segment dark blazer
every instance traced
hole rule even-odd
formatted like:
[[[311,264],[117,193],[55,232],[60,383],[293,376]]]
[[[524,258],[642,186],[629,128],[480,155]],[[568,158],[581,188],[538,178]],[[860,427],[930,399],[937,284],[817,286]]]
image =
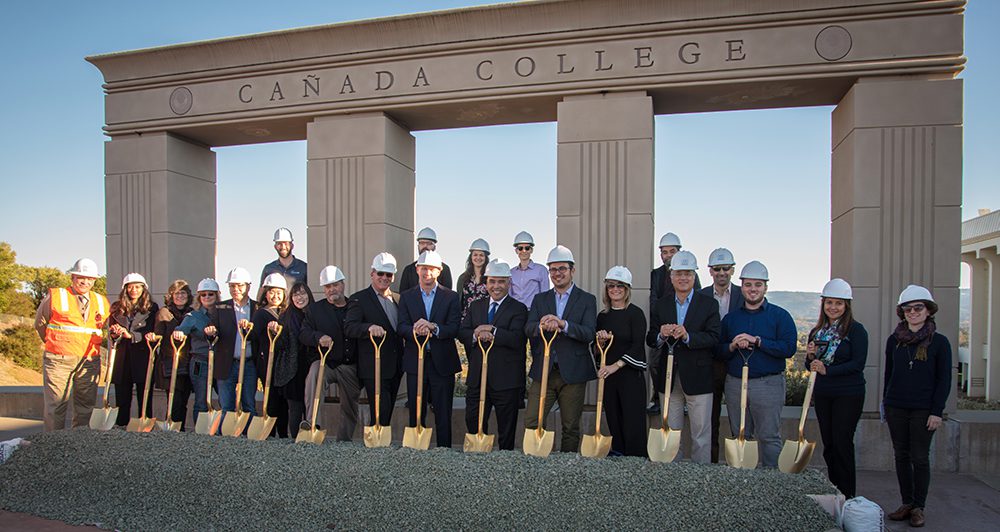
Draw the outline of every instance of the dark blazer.
[[[335,306],[325,299],[321,299],[309,305],[306,309],[305,317],[299,335],[299,340],[302,345],[309,347],[309,355],[305,358],[311,363],[319,358],[316,347],[323,336],[329,336],[333,341],[333,346],[326,361],[327,367],[332,368],[344,363],[356,363],[356,360],[346,358],[349,354],[353,356],[356,352],[357,339],[347,339],[344,332],[345,325],[336,311]]]
[[[398,331],[404,343],[403,362],[403,371],[416,374],[418,370],[418,349],[413,338],[413,324],[422,318],[438,325],[438,333],[431,336],[425,347],[425,371],[432,371],[441,376],[452,377],[462,369],[455,341],[459,330],[461,315],[461,304],[457,293],[439,284],[436,289],[430,317],[427,316],[419,287],[401,294],[399,308],[399,324]]]
[[[419,285],[419,277],[416,271],[416,263],[415,261],[405,266],[400,276],[399,292],[402,294],[410,289]],[[451,271],[448,265],[443,262],[442,270],[438,279],[438,283],[450,289],[454,289],[453,281]]]
[[[569,324],[566,332],[560,331],[551,348],[551,355],[558,357],[559,370],[562,377],[568,384],[583,383],[597,378],[595,364],[589,350],[590,343],[594,341],[596,330],[596,297],[574,284],[562,318]],[[525,330],[529,338],[536,339],[541,345],[539,322],[543,316],[556,313],[555,288],[534,296]],[[543,355],[533,356],[529,374],[533,380],[541,381]]]
[[[727,312],[731,312],[736,309],[742,307],[745,301],[742,292],[741,286],[731,283],[730,284],[730,300]],[[710,285],[697,291],[714,299],[714,284],[710,284]]]
[[[217,342],[214,349],[214,367],[215,373],[214,378],[219,379],[228,378],[234,358],[234,345],[238,337],[237,322],[233,303],[230,299],[217,304],[209,313],[210,324],[216,327]],[[250,299],[250,313],[247,320],[252,319],[258,308],[256,302]],[[256,351],[252,338],[248,337],[246,350],[251,354]]]
[[[369,327],[374,324],[386,329],[386,337],[381,347],[381,379],[387,380],[395,376],[402,356],[402,340],[391,324],[374,290],[370,286],[351,295],[349,299],[345,327],[345,335],[349,338],[357,339],[358,367],[358,376],[362,379],[374,380],[374,347],[369,339]],[[392,293],[392,299],[398,303],[400,294]]]
[[[525,387],[526,343],[527,339],[524,329],[528,319],[528,307],[508,295],[497,308],[492,325],[495,329],[494,336],[494,344],[489,353],[487,384],[488,390],[501,391]],[[472,302],[459,331],[459,338],[465,347],[469,365],[467,379],[467,385],[471,388],[480,386],[482,367],[482,353],[472,334],[477,326],[488,323],[488,312],[491,298]]]
[[[650,308],[652,309],[656,301],[666,295],[674,295],[674,289],[669,278],[669,269],[665,264],[651,271],[650,290]],[[702,286],[700,282],[700,278],[696,271],[695,276],[695,291],[701,290]]]
[[[130,332],[134,338],[130,339],[124,336],[119,339],[114,366],[112,370],[112,382],[120,382],[123,377],[123,371],[132,371],[127,366],[140,362],[142,367],[140,371],[144,374],[149,356],[149,350],[145,340],[145,333],[154,332],[155,316],[158,312],[158,305],[152,301],[150,311],[143,313],[138,312],[130,318],[121,311],[119,304],[115,301],[110,310],[111,323],[119,324]],[[164,339],[159,352],[172,354],[171,348],[164,349],[164,345],[169,346],[169,339]]]
[[[684,393],[693,395],[713,393],[713,358],[714,350],[719,341],[720,331],[719,304],[715,299],[695,290],[683,324],[690,337],[687,345],[680,339],[675,346],[674,353],[675,373],[678,377]],[[646,340],[648,346],[656,348],[661,324],[677,324],[677,312],[675,298],[660,298],[650,311],[650,325]],[[665,342],[661,348],[660,375],[665,375],[668,348]],[[658,392],[663,392],[665,383],[661,378],[653,384]]]

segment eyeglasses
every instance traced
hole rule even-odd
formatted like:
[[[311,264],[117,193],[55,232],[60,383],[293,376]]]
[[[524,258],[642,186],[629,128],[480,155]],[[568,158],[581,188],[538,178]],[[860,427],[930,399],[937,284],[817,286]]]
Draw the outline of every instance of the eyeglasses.
[[[609,290],[612,289],[625,289],[627,285],[626,285],[622,283],[608,282],[607,281],[606,286]]]
[[[569,271],[570,268],[567,266],[562,266],[558,267],[550,267],[549,270],[550,273],[561,273]]]
[[[378,271],[379,272],[375,272],[378,277],[389,277],[391,278],[394,274],[390,272],[386,272]]]
[[[925,310],[926,306],[923,304],[916,304],[912,305],[903,306],[902,309],[904,313],[919,313]]]
[[[719,273],[731,270],[733,268],[730,266],[715,266],[710,269],[714,272]]]
[[[201,298],[210,297],[215,297],[216,294],[214,293],[208,292],[210,293],[202,293],[198,294],[198,297],[203,297]]]
[[[532,246],[524,245],[520,246],[516,246],[516,250],[519,251],[530,251],[534,248]]]

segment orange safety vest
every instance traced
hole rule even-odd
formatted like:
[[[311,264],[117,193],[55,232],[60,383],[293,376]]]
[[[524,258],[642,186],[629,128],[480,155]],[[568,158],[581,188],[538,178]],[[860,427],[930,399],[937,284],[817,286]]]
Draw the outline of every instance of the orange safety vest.
[[[76,296],[68,288],[50,288],[50,306],[51,312],[45,340],[45,350],[52,353],[69,356],[99,356],[103,335],[103,327],[108,317],[109,303],[103,295],[91,292],[91,300],[86,317],[82,317]]]

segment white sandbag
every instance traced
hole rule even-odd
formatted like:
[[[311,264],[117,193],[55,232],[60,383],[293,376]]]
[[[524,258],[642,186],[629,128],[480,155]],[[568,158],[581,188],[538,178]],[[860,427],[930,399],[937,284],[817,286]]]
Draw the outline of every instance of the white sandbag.
[[[13,438],[15,439],[0,442],[0,464],[6,462],[10,457],[16,448],[19,447],[24,440],[21,438]]]
[[[841,514],[842,521],[841,526],[845,532],[882,532],[884,529],[884,514],[882,508],[874,502],[861,496],[858,496],[845,502]]]

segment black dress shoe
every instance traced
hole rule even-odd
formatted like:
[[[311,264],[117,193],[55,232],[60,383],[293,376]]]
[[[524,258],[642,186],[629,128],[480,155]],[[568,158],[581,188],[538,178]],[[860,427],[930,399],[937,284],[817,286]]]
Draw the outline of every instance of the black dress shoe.
[[[909,518],[909,525],[912,527],[923,527],[925,523],[925,519],[924,512],[922,508],[916,507],[911,510]]]
[[[913,509],[913,506],[909,504],[905,504],[900,506],[897,510],[887,515],[890,520],[897,521],[901,521],[905,520],[909,518]]]

